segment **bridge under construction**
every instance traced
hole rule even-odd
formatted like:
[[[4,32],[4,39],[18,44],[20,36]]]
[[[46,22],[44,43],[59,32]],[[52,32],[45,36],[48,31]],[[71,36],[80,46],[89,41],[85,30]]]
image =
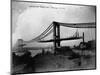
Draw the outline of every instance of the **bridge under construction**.
[[[61,26],[75,28],[96,28],[96,23],[95,22],[83,23],[67,23],[55,22],[55,21],[51,23],[45,31],[35,38],[31,40],[27,41],[23,41],[22,45],[24,42],[24,44],[34,42],[39,42],[43,43],[52,42],[54,43],[54,50],[55,50],[60,47],[60,42],[66,40],[72,40],[83,39],[83,43],[84,41],[84,34],[83,32],[83,36],[79,36],[79,34],[77,31],[73,36],[65,38],[60,38],[60,28]],[[52,32],[53,34],[53,39],[45,40],[43,40],[44,38],[51,34]]]

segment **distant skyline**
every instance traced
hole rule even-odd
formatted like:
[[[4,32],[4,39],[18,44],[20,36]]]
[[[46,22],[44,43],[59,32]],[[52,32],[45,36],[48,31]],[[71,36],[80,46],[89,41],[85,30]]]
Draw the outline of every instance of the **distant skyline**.
[[[95,17],[96,11],[95,13],[96,8],[93,6],[85,6],[69,5],[52,4],[40,3],[33,3],[21,2],[17,2],[13,1],[12,4],[12,38],[13,46],[14,46],[17,40],[21,38],[22,39],[26,41],[30,40],[34,38],[40,34],[54,21],[65,23],[80,23],[95,22]],[[85,41],[89,41],[90,40],[95,39],[95,31],[94,27],[93,29],[71,28],[65,27],[61,27],[61,38],[63,37],[67,37],[71,36],[76,32],[74,31],[78,30],[80,35],[82,35],[82,32],[86,33],[85,34]],[[61,42],[63,46],[64,45],[72,45],[77,44],[75,45],[79,44],[80,41],[82,41],[83,40],[79,40],[77,41],[67,41]],[[42,44],[35,42],[36,43],[31,43],[27,45],[29,46],[45,46],[52,45],[52,43]],[[46,38],[44,39],[49,39],[53,38],[52,34]]]

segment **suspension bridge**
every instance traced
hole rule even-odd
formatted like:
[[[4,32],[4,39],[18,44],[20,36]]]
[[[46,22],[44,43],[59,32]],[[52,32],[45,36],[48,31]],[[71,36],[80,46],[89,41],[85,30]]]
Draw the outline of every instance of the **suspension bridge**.
[[[79,34],[77,31],[73,36],[65,38],[60,38],[60,28],[61,26],[75,28],[96,28],[96,23],[95,22],[85,23],[67,23],[55,22],[55,21],[51,23],[45,31],[35,38],[31,40],[27,41],[22,41],[25,43],[38,42],[45,43],[49,42],[53,42],[54,44],[54,48],[55,50],[60,47],[60,42],[66,40],[72,40],[83,39],[84,42],[84,34],[83,32],[83,36],[79,36]],[[53,39],[45,40],[43,39],[46,37],[51,34],[52,32],[53,34]],[[31,48],[27,48],[25,49],[29,49]]]

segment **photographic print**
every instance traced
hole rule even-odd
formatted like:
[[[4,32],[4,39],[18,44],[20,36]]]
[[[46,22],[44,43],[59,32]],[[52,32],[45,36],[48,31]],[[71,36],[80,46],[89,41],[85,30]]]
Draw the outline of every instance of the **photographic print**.
[[[52,72],[67,71],[86,70],[96,69],[96,6],[91,5],[71,4],[59,3],[41,2],[31,1],[11,0],[11,73],[15,75],[18,74],[40,73],[47,72]]]

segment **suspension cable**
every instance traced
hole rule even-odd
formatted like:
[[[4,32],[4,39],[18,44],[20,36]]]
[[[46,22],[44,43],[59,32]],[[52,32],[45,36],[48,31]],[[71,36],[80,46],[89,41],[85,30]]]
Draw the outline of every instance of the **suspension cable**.
[[[42,35],[44,35],[53,27],[52,22],[45,31],[35,38],[31,40],[27,41],[24,41],[28,43],[31,42],[36,41],[40,39],[42,39],[40,38],[44,36]]]
[[[75,28],[96,28],[96,23],[95,22],[83,23],[63,23],[57,22],[62,26]]]
[[[53,29],[50,30],[50,31],[38,40],[39,42],[41,40],[53,32]]]
[[[48,31],[54,26],[52,24],[50,25],[49,26],[45,31],[35,38],[32,40],[37,40],[44,36],[47,32],[48,34]]]

